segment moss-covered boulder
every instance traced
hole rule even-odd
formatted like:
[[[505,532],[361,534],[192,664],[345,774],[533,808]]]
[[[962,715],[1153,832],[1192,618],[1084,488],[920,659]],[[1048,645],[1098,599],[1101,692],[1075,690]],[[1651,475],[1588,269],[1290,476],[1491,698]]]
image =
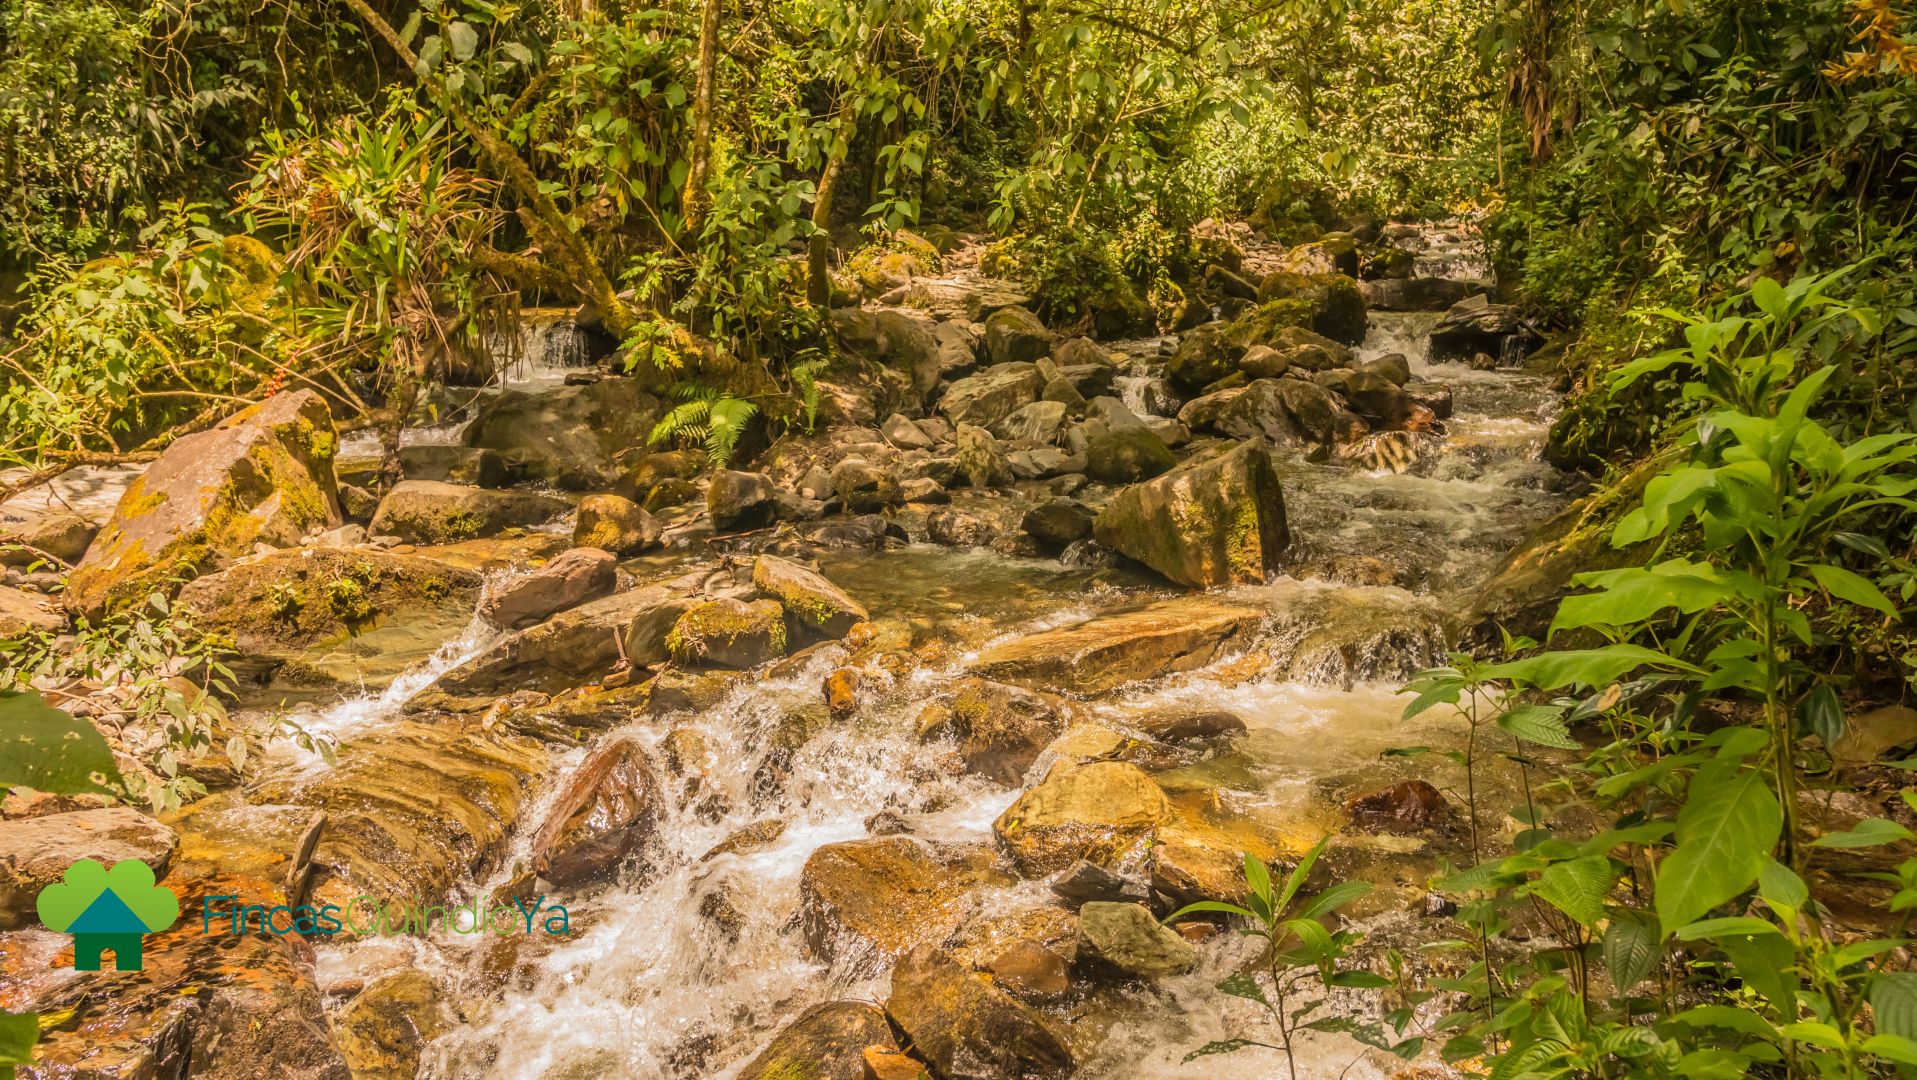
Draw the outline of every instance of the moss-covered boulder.
[[[1093,901],[1080,907],[1076,955],[1077,962],[1091,969],[1115,972],[1124,976],[1153,979],[1188,973],[1198,965],[1198,952],[1176,932],[1160,924],[1149,909],[1139,904]]]
[[[355,1080],[410,1080],[417,1075],[424,1048],[450,1026],[448,1012],[430,976],[423,971],[407,970],[375,979],[339,1012],[334,1027],[341,1052]]]
[[[1293,325],[1308,325],[1311,329],[1343,344],[1356,345],[1364,339],[1368,321],[1365,300],[1356,280],[1341,273],[1300,274],[1281,270],[1268,275],[1260,285],[1258,297],[1261,306],[1254,311],[1263,312],[1280,303],[1304,304],[1305,320]],[[1297,308],[1285,309],[1294,312]]]
[[[1054,766],[1041,783],[1025,791],[994,823],[994,832],[1025,876],[1040,877],[1061,871],[1081,859],[1105,866],[1149,839],[1155,829],[1173,820],[1173,807],[1164,791],[1137,766],[1117,761],[1097,761],[1083,764],[1064,762]]]
[[[599,494],[585,497],[579,504],[573,539],[576,546],[602,549],[618,555],[633,555],[658,544],[663,528],[648,511],[629,500],[614,494]]]
[[[966,678],[925,708],[918,721],[920,739],[952,738],[958,741],[959,753],[968,770],[1007,786],[1016,786],[1044,748],[1066,727],[1067,718],[1066,704],[1057,697],[977,678]]]
[[[1228,339],[1226,322],[1209,322],[1194,328],[1183,336],[1166,366],[1166,376],[1174,385],[1188,392],[1198,391],[1233,373],[1246,347],[1236,345]]]
[[[420,555],[397,554],[375,548],[331,549],[304,546],[251,558],[189,583],[180,593],[179,604],[194,611],[200,628],[230,637],[243,663],[296,661],[387,624],[432,621],[452,626],[465,622],[480,597],[482,576]]]
[[[894,970],[885,1009],[919,1056],[929,1062],[937,1075],[952,1078],[1060,1080],[1074,1072],[1075,1062],[1068,1042],[1045,1014],[1016,1000],[995,986],[989,976],[972,971],[937,946],[925,945],[911,952]]]
[[[1258,379],[1245,387],[1224,391],[1191,401],[1180,411],[1179,418],[1194,430],[1209,431],[1239,439],[1264,438],[1279,447],[1325,445],[1336,439],[1345,405],[1332,390],[1301,378]]]
[[[772,555],[761,555],[754,562],[751,581],[761,595],[780,604],[788,627],[802,637],[835,639],[843,637],[858,623],[870,618],[866,608],[821,574],[789,560]]]
[[[848,352],[898,372],[908,380],[920,403],[938,384],[941,373],[940,346],[931,321],[908,313],[890,310],[872,311],[856,308],[842,308],[832,311],[831,322],[841,344]]]
[[[232,416],[213,429],[178,439],[127,489],[112,515],[69,578],[65,600],[70,610],[92,617],[140,603],[153,591],[174,592],[176,581],[210,569],[224,560],[251,552],[256,544],[292,546],[313,527],[330,528],[341,523],[332,463],[338,439],[324,399],[310,390],[279,394]]]
[[[639,388],[635,380],[611,377],[587,384],[534,391],[506,390],[483,404],[466,434],[467,445],[495,450],[529,476],[568,490],[612,490],[620,480],[622,471],[615,455],[644,444],[663,409],[659,400]]]
[[[1176,464],[1176,458],[1158,435],[1116,398],[1098,397],[1088,403],[1089,417],[1081,429],[1085,438],[1086,470],[1091,477],[1102,482],[1115,484],[1130,483],[1156,476],[1169,470]]]
[[[814,1006],[803,1013],[776,1036],[768,1047],[742,1069],[738,1080],[868,1080],[864,1051],[870,1046],[892,1055],[898,1050],[884,1012],[877,1006],[861,1001],[836,1001]]]
[[[979,886],[1011,884],[1011,877],[995,867],[996,857],[987,844],[935,846],[907,837],[897,836],[828,844],[813,851],[801,873],[799,917],[808,948],[818,959],[873,961],[894,958],[923,943],[941,941],[972,911]]]
[[[376,536],[393,536],[414,544],[449,544],[498,534],[509,528],[542,525],[570,511],[573,507],[562,499],[530,491],[485,489],[435,481],[409,480],[397,484],[383,499],[368,529]]]
[[[989,361],[994,364],[1035,361],[1050,354],[1055,338],[1053,334],[1033,312],[1021,306],[1008,306],[994,312],[985,319],[984,349]]]
[[[1262,583],[1278,565],[1290,541],[1282,491],[1266,448],[1254,440],[1224,451],[1197,456],[1158,478],[1128,487],[1112,498],[1094,521],[1093,532],[1099,543],[1144,564],[1173,581],[1193,588]]]
[[[665,639],[666,646],[674,661],[693,666],[745,669],[784,656],[788,648],[783,606],[777,601],[761,600],[748,603],[726,597],[697,604],[681,615]]]

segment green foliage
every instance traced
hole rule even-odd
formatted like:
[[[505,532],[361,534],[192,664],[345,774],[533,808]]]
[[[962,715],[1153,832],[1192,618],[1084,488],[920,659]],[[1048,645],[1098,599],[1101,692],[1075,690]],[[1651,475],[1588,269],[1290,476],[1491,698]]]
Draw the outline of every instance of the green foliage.
[[[648,438],[648,444],[656,446],[670,439],[677,439],[703,446],[714,466],[722,468],[727,465],[745,428],[759,412],[759,406],[753,402],[730,396],[716,389],[687,382],[674,389],[684,400],[658,421]]]
[[[17,1066],[32,1065],[32,1048],[37,1043],[39,1034],[39,1016],[33,1013],[19,1014],[0,1011],[0,1080],[13,1080]]]
[[[0,793],[11,787],[23,787],[51,794],[111,793],[124,785],[110,748],[93,725],[46,705],[39,695],[30,691],[0,691]]]

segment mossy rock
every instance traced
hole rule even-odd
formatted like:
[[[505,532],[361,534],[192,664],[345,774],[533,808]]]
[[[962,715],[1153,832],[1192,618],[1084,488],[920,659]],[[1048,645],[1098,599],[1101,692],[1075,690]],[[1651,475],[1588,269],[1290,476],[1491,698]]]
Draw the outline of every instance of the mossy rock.
[[[389,535],[416,544],[448,544],[497,535],[509,528],[542,525],[571,511],[571,505],[562,499],[529,491],[483,489],[434,481],[404,480],[384,497],[369,528],[374,535]]]
[[[1114,496],[1093,522],[1097,542],[1148,566],[1173,581],[1193,588],[1262,583],[1278,566],[1290,541],[1282,492],[1267,449],[1258,441],[1248,441],[1226,451],[1195,457],[1159,478],[1127,488]]]
[[[673,660],[686,665],[745,669],[784,656],[788,648],[783,607],[777,601],[763,600],[748,603],[723,597],[696,605],[681,615],[664,641]]]
[[[865,1080],[864,1048],[875,1045],[896,1051],[896,1045],[884,1012],[875,1005],[857,1001],[842,1001],[813,1006],[775,1036],[771,1044],[739,1072],[739,1080]]]
[[[1288,271],[1277,271],[1267,276],[1259,286],[1260,311],[1274,302],[1284,300],[1301,301],[1309,306],[1309,316],[1289,324],[1306,326],[1342,344],[1357,345],[1363,341],[1368,323],[1366,304],[1357,282],[1347,275],[1336,273],[1301,274]],[[1246,341],[1246,345],[1263,342],[1262,338],[1257,341]]]

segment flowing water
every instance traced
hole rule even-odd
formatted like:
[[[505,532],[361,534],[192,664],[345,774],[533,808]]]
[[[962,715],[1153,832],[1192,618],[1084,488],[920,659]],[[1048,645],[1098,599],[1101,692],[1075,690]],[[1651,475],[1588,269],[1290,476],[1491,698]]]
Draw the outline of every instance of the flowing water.
[[[866,837],[868,817],[890,810],[926,841],[990,842],[993,822],[1018,791],[942,767],[950,747],[917,740],[916,715],[986,644],[1175,593],[1132,573],[921,545],[874,553],[823,553],[821,569],[887,623],[905,628],[925,661],[913,671],[866,670],[857,717],[827,725],[794,753],[782,734],[796,718],[818,713],[821,681],[846,655],[836,644],[773,676],[737,682],[717,707],[637,721],[628,732],[654,749],[677,727],[699,731],[715,750],[696,797],[672,801],[657,850],[615,886],[570,903],[572,937],[459,940],[395,938],[319,948],[322,988],[343,989],[398,967],[422,967],[445,983],[464,1021],[428,1049],[424,1075],[445,1078],[730,1077],[806,1006],[840,998],[884,999],[889,979],[884,960],[853,948],[827,963],[811,956],[796,920],[801,869],[819,845]],[[1360,358],[1404,352],[1417,378],[1452,385],[1457,405],[1442,434],[1411,436],[1391,469],[1350,461],[1285,463],[1282,476],[1300,567],[1368,557],[1396,569],[1391,583],[1341,584],[1337,574],[1289,578],[1217,595],[1268,610],[1267,629],[1251,648],[1201,669],[1102,697],[1089,706],[1100,721],[1121,729],[1137,714],[1178,704],[1227,709],[1247,721],[1248,733],[1202,756],[1165,763],[1155,776],[1173,799],[1199,807],[1218,828],[1251,830],[1292,855],[1341,826],[1347,797],[1414,776],[1456,789],[1463,778],[1441,757],[1381,757],[1394,747],[1456,745],[1458,722],[1440,709],[1403,723],[1396,685],[1444,655],[1447,613],[1536,523],[1564,503],[1554,474],[1537,456],[1555,404],[1547,384],[1525,374],[1428,363],[1424,348],[1435,314],[1376,314]],[[1224,934],[1205,944],[1202,970],[1143,989],[1097,991],[1061,1015],[1087,1077],[1265,1078],[1282,1066],[1273,1052],[1249,1051],[1182,1064],[1183,1055],[1206,1041],[1256,1031],[1255,1007],[1211,989],[1249,956],[1245,942]],[[1416,945],[1427,934],[1418,886],[1459,843],[1456,837],[1343,839],[1326,858],[1336,873],[1382,886],[1354,915],[1378,944]],[[310,726],[348,740],[395,721],[404,697],[488,643],[483,631],[469,628],[382,691],[363,693],[306,716]],[[1392,1061],[1363,1059],[1347,1039],[1307,1039],[1300,1076],[1384,1077]],[[551,779],[520,820],[499,872],[467,889],[490,895],[530,856],[531,835],[557,791]],[[1144,413],[1163,344],[1157,339],[1119,344],[1133,366],[1120,384],[1129,404]],[[967,901],[976,912],[1011,912],[1049,899],[1042,882],[975,889]],[[733,832],[769,818],[786,824],[775,843],[743,854],[706,855]],[[1473,271],[1470,259],[1449,248],[1420,254],[1442,272]],[[1479,781],[1494,802],[1521,782],[1502,764]],[[554,760],[548,778],[565,777],[582,751]],[[1356,997],[1338,1007],[1368,1011],[1370,1000]]]

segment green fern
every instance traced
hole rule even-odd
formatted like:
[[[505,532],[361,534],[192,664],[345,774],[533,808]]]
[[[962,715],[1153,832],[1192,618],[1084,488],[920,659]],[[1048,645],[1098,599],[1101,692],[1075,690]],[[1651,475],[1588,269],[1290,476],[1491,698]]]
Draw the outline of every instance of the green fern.
[[[807,434],[811,434],[815,428],[821,396],[817,374],[826,367],[826,360],[822,357],[808,359],[792,365],[787,371],[797,390],[805,415],[805,429]]]
[[[703,446],[712,464],[720,468],[728,464],[746,427],[760,410],[753,402],[731,396],[713,388],[682,382],[672,391],[685,400],[667,413],[654,427],[648,438],[648,446],[655,446],[674,438]]]

